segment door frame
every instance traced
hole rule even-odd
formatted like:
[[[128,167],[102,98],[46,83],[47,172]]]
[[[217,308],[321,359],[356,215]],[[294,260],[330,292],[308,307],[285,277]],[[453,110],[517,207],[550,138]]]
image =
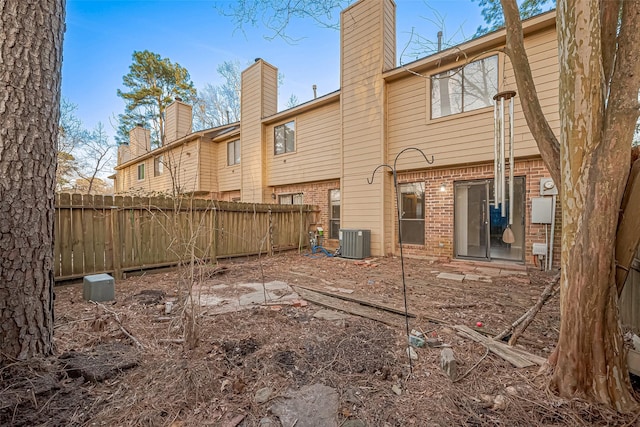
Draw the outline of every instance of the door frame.
[[[526,227],[526,176],[514,176],[514,182],[522,180],[521,208],[522,216],[514,219],[514,223],[517,221],[522,221],[522,256],[518,259],[503,258],[492,256],[491,235],[491,212],[490,208],[493,197],[490,190],[492,182],[495,186],[494,178],[454,181],[453,202],[454,206],[453,213],[454,218],[453,225],[453,255],[455,259],[467,259],[491,262],[495,260],[501,261],[525,263]],[[457,207],[456,203],[458,187],[463,186],[484,186],[486,202],[484,205],[483,219],[479,222],[484,223],[485,256],[459,255],[457,228]],[[514,203],[514,211],[518,210]]]

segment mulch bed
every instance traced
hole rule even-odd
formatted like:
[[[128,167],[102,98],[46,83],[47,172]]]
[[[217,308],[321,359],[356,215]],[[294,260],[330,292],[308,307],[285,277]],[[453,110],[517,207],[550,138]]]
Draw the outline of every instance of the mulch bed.
[[[0,425],[30,426],[39,425],[173,426],[259,426],[268,418],[277,426],[281,424],[269,408],[289,390],[320,383],[338,391],[337,426],[358,421],[367,426],[630,426],[636,420],[581,401],[560,399],[547,390],[548,373],[536,367],[517,369],[475,342],[457,335],[451,325],[473,326],[479,321],[491,332],[499,332],[532,306],[552,276],[541,272],[495,276],[491,282],[458,282],[436,278],[439,272],[456,270],[456,264],[441,265],[417,259],[406,259],[406,284],[409,310],[418,314],[409,325],[451,346],[464,378],[453,382],[440,368],[440,348],[417,348],[418,359],[408,363],[404,318],[390,325],[354,316],[332,321],[318,319],[312,315],[322,308],[314,305],[267,304],[232,313],[210,315],[205,308],[184,303],[190,289],[207,289],[226,283],[225,294],[233,296],[233,284],[279,281],[312,288],[351,289],[350,298],[364,298],[403,310],[403,286],[398,258],[379,258],[366,263],[287,253],[268,258],[248,258],[220,261],[226,269],[222,274],[207,274],[217,266],[201,265],[193,284],[182,270],[130,277],[116,284],[116,301],[97,304],[82,300],[82,284],[56,287],[55,357],[23,363],[17,362],[0,368]],[[547,358],[557,338],[559,319],[557,295],[546,304],[518,343],[527,351]],[[267,401],[256,402],[256,393],[268,387],[273,391]],[[171,312],[165,313],[166,301],[174,303]]]

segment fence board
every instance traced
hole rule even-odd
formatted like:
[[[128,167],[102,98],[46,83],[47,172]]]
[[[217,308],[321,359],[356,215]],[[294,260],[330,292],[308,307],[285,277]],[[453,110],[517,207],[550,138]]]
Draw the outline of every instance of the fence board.
[[[632,264],[632,268],[630,271],[620,296],[619,307],[622,326],[623,325],[631,329],[636,333],[640,335],[640,271],[637,269],[640,268],[640,248],[636,254],[636,259]]]
[[[71,200],[72,207],[71,212],[71,230],[73,238],[72,241],[72,266],[73,264],[72,273],[75,275],[80,275],[84,274],[84,252],[83,229],[82,194],[73,194]]]
[[[84,245],[83,266],[82,272],[91,272],[96,271],[96,265],[95,260],[96,256],[95,251],[95,245],[96,243],[94,233],[94,219],[95,209],[87,207],[90,206],[95,206],[93,195],[84,195],[81,202],[83,207],[81,210],[82,220],[82,241]]]
[[[55,233],[55,280],[78,278],[84,275],[108,272],[120,278],[123,271],[171,265],[190,260],[192,250],[199,259],[214,259],[271,252],[274,245],[283,248],[297,247],[300,239],[306,243],[306,231],[318,209],[311,206],[257,204],[189,199],[153,198],[113,196],[86,196],[62,193],[56,196]]]
[[[61,250],[60,245],[54,245],[54,277],[58,277],[62,274],[61,255]],[[54,218],[55,224],[59,224],[54,227],[54,242],[61,242],[61,237],[60,227],[61,221],[60,216],[62,215],[61,210],[57,209],[55,213]],[[59,197],[56,193],[55,198],[55,202],[56,206],[59,205]]]
[[[114,261],[114,239],[110,237],[114,237],[113,220],[115,211],[114,207],[114,201],[112,196],[104,196],[104,207],[103,211],[104,219],[104,271],[108,271],[115,270]]]
[[[93,220],[94,256],[94,262],[95,262],[93,271],[102,271],[106,270],[105,259],[106,248],[105,247],[105,239],[106,219],[104,197],[102,196],[94,196]]]

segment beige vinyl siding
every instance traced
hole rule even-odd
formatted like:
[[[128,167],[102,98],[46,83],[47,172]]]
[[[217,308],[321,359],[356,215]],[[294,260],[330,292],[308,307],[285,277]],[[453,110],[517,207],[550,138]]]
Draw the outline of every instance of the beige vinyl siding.
[[[122,170],[122,175],[124,176],[123,189],[123,193],[138,192],[142,192],[146,193],[150,191],[150,184],[149,169],[153,164],[146,159],[144,161],[136,163]],[[142,181],[138,179],[138,167],[140,164],[144,164],[145,172],[145,177]]]
[[[216,192],[218,191],[217,172],[217,144],[207,141],[200,140],[199,145],[199,172],[200,170],[199,179],[199,191]]]
[[[386,173],[379,173],[372,185],[367,184],[366,178],[370,178],[374,169],[385,161],[384,124],[384,84],[381,73],[384,68],[395,61],[393,37],[386,39],[394,24],[389,18],[394,7],[393,2],[385,0],[377,0],[364,3],[357,3],[344,11],[342,15],[341,57],[342,61],[341,80],[342,149],[341,228],[358,228],[371,230],[371,249],[373,255],[382,255],[385,251],[383,241],[386,223],[390,227],[384,211],[381,207],[387,199],[385,195],[385,187]]]
[[[241,158],[242,170],[241,181],[242,199],[246,202],[261,202],[261,193],[262,175],[261,166],[262,162],[261,135],[261,128],[260,121],[262,113],[261,102],[261,65],[257,63],[243,72],[241,98],[241,141]]]
[[[218,175],[218,192],[227,192],[239,190],[241,185],[241,169],[243,165],[244,159],[241,154],[240,164],[230,166],[227,165],[227,144],[232,141],[238,140],[240,136],[235,136],[227,140],[216,143],[215,148],[217,153],[216,160]],[[240,143],[242,152],[242,140]]]
[[[384,8],[384,18],[382,23],[384,35],[383,34],[384,44],[384,71],[392,69],[396,66],[396,53],[395,49],[396,43],[396,27],[395,23],[396,11],[396,4],[390,1],[390,5]]]
[[[295,152],[286,154],[274,155],[274,127],[288,122],[293,119],[285,119],[282,123],[266,126],[265,131],[266,156],[268,166],[267,185],[275,186],[293,183],[319,181],[338,178],[340,174],[340,108],[339,101],[299,115],[295,117]]]
[[[150,157],[126,167],[118,172],[118,177],[123,176],[122,192],[140,191],[144,192],[173,193],[174,182],[182,192],[201,191],[199,183],[199,168],[198,141],[194,140],[168,150],[158,150]],[[162,174],[154,177],[154,163],[156,156],[163,156],[164,169]],[[145,175],[144,180],[138,181],[138,166],[144,162]]]
[[[182,145],[182,147],[175,150],[171,150],[172,157],[171,160],[174,171],[177,166],[177,185],[182,192],[186,192],[199,191],[198,185],[199,181],[199,160],[198,145],[197,141],[191,141]]]
[[[392,161],[399,151],[409,146],[420,148],[429,156],[433,155],[435,159],[434,166],[440,167],[468,163],[493,161],[494,120],[492,107],[430,120],[430,81],[428,76],[454,67],[450,66],[425,73],[425,77],[410,75],[406,78],[391,82],[388,86],[388,133],[389,153],[387,161]],[[558,86],[557,82],[558,74],[557,49],[555,31],[550,28],[547,32],[530,35],[525,41],[541,105],[552,127],[557,130],[559,126],[557,100]],[[515,96],[514,117],[515,157],[535,156],[539,153],[535,141],[530,133],[522,112],[520,96]],[[500,54],[498,66],[505,69],[499,72],[499,83],[502,89],[516,90],[511,64],[509,60]],[[408,157],[400,162],[399,169],[410,169],[423,168],[427,165],[421,157]]]
[[[262,102],[263,102],[261,118],[264,118],[274,114],[277,112],[277,69],[269,64],[266,63],[261,76],[262,80],[263,97]]]

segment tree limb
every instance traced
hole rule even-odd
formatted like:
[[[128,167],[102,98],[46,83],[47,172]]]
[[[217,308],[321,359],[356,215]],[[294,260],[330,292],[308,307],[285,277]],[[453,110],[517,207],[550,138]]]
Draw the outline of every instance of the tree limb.
[[[506,44],[505,51],[511,61],[516,79],[517,89],[522,100],[521,104],[525,118],[532,135],[535,139],[543,160],[553,179],[556,183],[560,183],[560,144],[542,111],[536,90],[530,66],[524,45],[524,39],[521,20],[516,0],[501,0],[506,26]]]
[[[616,255],[616,283],[618,292],[618,296],[620,296],[629,273],[629,269],[636,253],[640,240],[640,216],[637,211],[640,204],[640,159],[634,162],[627,184],[621,207],[621,213],[618,224],[615,253]]]
[[[603,62],[604,73],[607,84],[611,81],[617,46],[617,34],[618,22],[621,4],[621,0],[600,0],[601,20],[601,38]]]
[[[630,142],[632,139],[639,112],[637,107],[640,84],[640,63],[637,59],[636,50],[640,42],[640,3],[633,1],[622,2],[622,9],[619,32],[617,38],[617,49],[612,74],[606,114],[602,151],[617,153],[612,163],[616,169],[627,162],[631,154]],[[635,211],[640,204],[640,182],[638,178],[640,165],[636,159],[629,173],[622,175],[616,185],[625,188],[620,203],[620,213],[616,235],[615,255],[616,259],[616,284],[619,296],[622,291],[630,266],[640,242],[640,218]]]
[[[518,338],[530,324],[547,300],[551,297],[560,289],[556,287],[560,279],[560,274],[557,274],[542,292],[535,305],[533,306],[519,318],[499,334],[494,337],[494,340],[501,340],[513,332],[513,333],[508,343],[511,346],[515,345]]]
[[[104,305],[97,302],[91,301],[106,312],[109,313],[113,316],[121,331],[136,344],[139,348],[144,349],[144,345],[136,338],[123,326],[121,321],[117,312],[109,309]]]

